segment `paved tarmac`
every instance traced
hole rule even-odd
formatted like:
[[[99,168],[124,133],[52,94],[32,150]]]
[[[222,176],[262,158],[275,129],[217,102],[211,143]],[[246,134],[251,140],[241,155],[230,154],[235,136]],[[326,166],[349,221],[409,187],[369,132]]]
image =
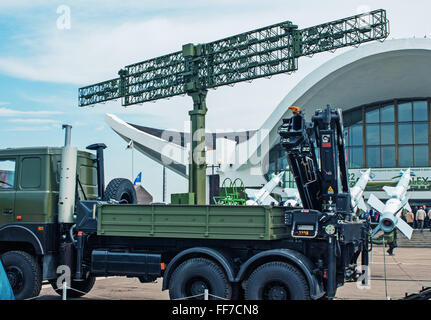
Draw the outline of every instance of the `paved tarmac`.
[[[397,299],[404,296],[406,292],[415,291],[420,290],[422,285],[427,282],[431,284],[431,248],[396,248],[394,252],[395,256],[383,255],[383,246],[375,246],[372,255],[370,255],[370,263],[371,280],[368,288],[359,289],[356,283],[348,283],[337,290],[336,300],[376,300]],[[107,278],[98,278],[92,291],[81,299],[137,300],[164,300],[169,299],[168,291],[161,291],[162,278],[158,279],[156,283],[141,284],[138,279],[134,278],[118,277],[111,277]],[[45,300],[58,300],[62,298],[53,291],[50,285],[44,285],[38,299]]]

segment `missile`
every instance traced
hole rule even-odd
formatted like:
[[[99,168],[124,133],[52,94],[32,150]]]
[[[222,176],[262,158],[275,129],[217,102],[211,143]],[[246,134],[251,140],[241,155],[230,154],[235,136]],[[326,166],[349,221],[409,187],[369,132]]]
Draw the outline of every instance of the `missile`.
[[[368,208],[363,198],[363,193],[368,182],[370,178],[371,173],[371,169],[368,169],[364,172],[362,172],[361,176],[354,186],[350,189],[351,199],[353,211],[356,212],[358,208],[362,210],[363,211],[368,211]]]
[[[388,195],[390,197],[385,204],[372,194],[371,195],[368,201],[369,205],[382,214],[378,225],[374,230],[372,236],[375,236],[380,230],[386,233],[392,231],[396,228],[405,236],[409,239],[411,239],[413,229],[406,223],[400,217],[402,209],[411,210],[410,206],[408,202],[407,191],[409,188],[409,184],[411,173],[410,168],[403,173],[395,188],[386,186],[382,188]]]
[[[283,175],[284,175],[284,171],[276,175],[260,189],[258,190],[246,188],[245,191],[250,199],[246,201],[246,205],[268,205],[272,202],[279,203],[275,199],[270,196],[270,194],[280,182]]]
[[[302,204],[298,190],[295,188],[283,188],[281,192],[281,196],[284,201],[284,206],[290,206],[294,207]]]

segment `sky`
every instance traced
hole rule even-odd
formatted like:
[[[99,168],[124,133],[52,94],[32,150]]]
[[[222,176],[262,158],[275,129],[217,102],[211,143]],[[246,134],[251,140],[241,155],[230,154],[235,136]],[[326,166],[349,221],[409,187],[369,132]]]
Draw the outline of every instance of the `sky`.
[[[123,108],[118,100],[83,108],[78,107],[78,88],[117,77],[117,72],[126,65],[180,50],[184,43],[205,43],[257,28],[288,20],[303,28],[381,8],[386,9],[390,25],[390,38],[431,37],[431,25],[429,21],[430,2],[423,0],[399,1],[362,1],[346,0],[342,1],[234,0],[207,1],[203,0],[176,1],[88,0],[0,0],[0,123],[0,148],[36,146],[60,146],[65,142],[61,124],[72,124],[72,144],[82,150],[88,145],[103,141],[108,147],[105,153],[105,174],[107,182],[116,177],[134,178],[142,170],[142,185],[150,191],[156,201],[162,201],[162,167],[138,152],[133,153],[133,169],[131,151],[126,149],[126,143],[104,123],[104,113],[112,113],[128,122],[157,128],[183,130],[188,127],[188,112],[192,106],[191,98],[182,96]],[[355,49],[345,48],[332,53],[322,53],[309,58],[300,58],[298,71],[290,75],[282,75],[209,91],[207,99],[207,130],[212,131],[218,130],[235,131],[259,128],[279,103],[298,82],[319,66],[342,52]],[[187,181],[168,170],[167,193],[187,192]]]

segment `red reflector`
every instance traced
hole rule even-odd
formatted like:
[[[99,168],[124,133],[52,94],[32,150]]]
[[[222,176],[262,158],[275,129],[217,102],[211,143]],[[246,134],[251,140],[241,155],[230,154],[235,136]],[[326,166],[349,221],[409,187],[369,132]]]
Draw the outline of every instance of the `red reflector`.
[[[161,270],[165,270],[165,263],[162,262],[161,264],[160,262]]]
[[[82,236],[83,232],[81,231],[80,230],[77,234],[78,236]]]
[[[22,216],[17,216],[16,219],[18,220],[22,220]]]
[[[322,147],[326,148],[331,147],[331,143],[322,143]]]
[[[327,269],[326,271],[325,269],[323,276],[323,278],[327,279],[328,277]]]
[[[39,226],[38,229],[38,231],[43,231],[44,229],[44,227],[43,226]]]
[[[392,224],[393,223],[389,220],[386,220],[382,223],[386,226],[391,226]]]

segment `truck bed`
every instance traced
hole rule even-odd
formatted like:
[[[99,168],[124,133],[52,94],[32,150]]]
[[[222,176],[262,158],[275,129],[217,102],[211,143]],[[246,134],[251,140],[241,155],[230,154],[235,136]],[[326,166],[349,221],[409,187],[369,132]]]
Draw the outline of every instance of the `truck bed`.
[[[100,204],[97,207],[98,224],[96,233],[101,236],[153,237],[178,238],[223,239],[258,240],[276,240],[288,237],[284,221],[284,214],[285,208],[265,206],[227,206],[205,205],[134,205]]]

